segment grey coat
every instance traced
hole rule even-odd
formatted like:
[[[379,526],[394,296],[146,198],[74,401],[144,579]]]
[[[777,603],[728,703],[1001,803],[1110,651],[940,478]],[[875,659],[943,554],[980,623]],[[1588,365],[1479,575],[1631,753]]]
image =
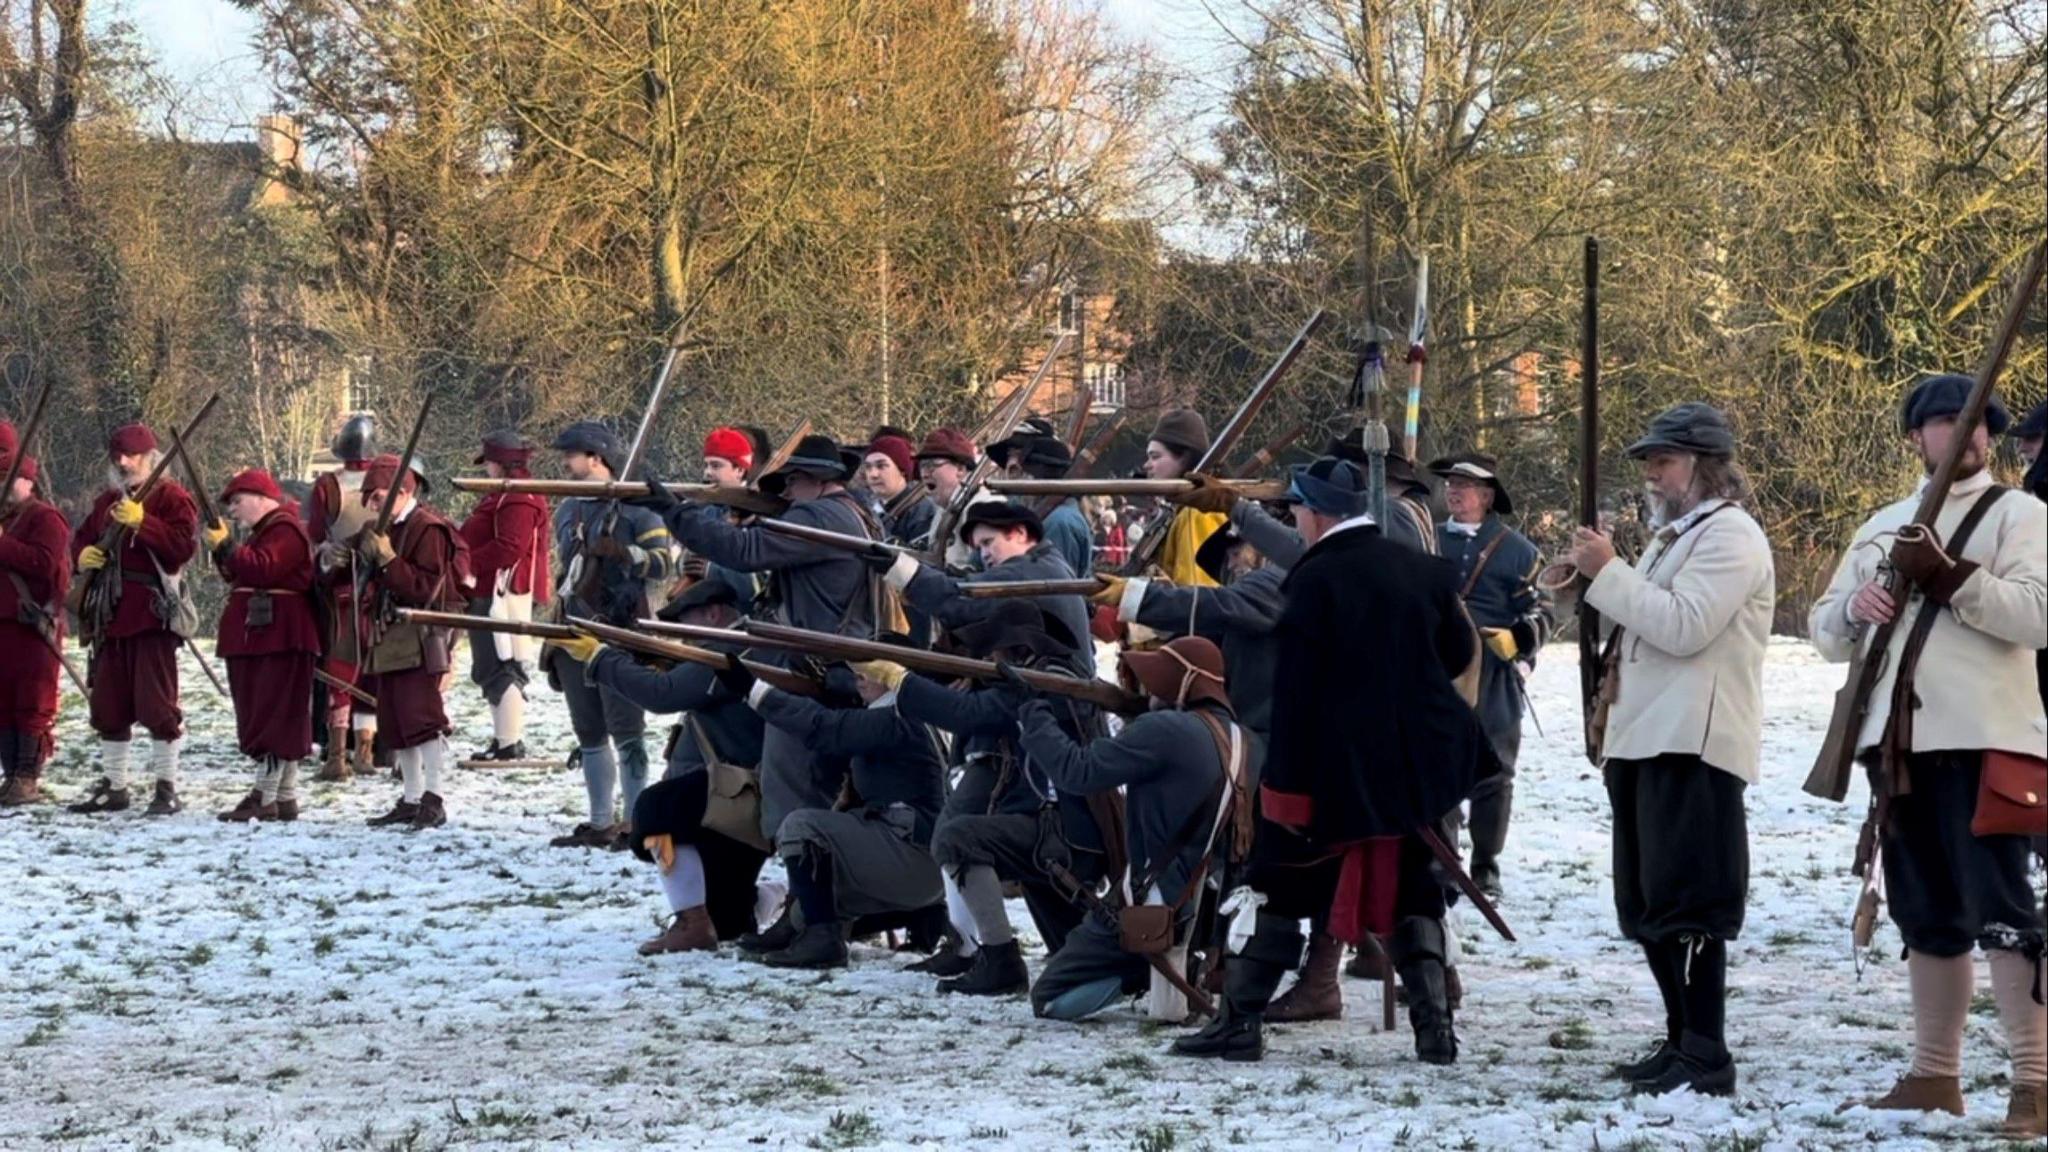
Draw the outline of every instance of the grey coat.
[[[949,629],[985,619],[1001,601],[971,599],[959,594],[962,584],[1034,580],[1071,580],[1077,576],[1051,543],[1043,540],[1026,553],[964,578],[954,578],[928,565],[922,565],[903,590],[907,604]],[[1057,618],[1079,641],[1073,654],[1085,676],[1094,675],[1094,651],[1090,638],[1088,604],[1084,598],[1076,595],[1036,596],[1032,601]]]
[[[1168,634],[1201,636],[1216,643],[1224,655],[1228,692],[1244,726],[1263,736],[1269,731],[1276,647],[1272,633],[1286,602],[1282,590],[1286,569],[1271,563],[1248,571],[1224,587],[1184,587],[1160,581],[1148,581],[1130,621]]]
[[[1077,499],[1067,498],[1059,503],[1043,520],[1045,541],[1065,560],[1075,576],[1084,577],[1092,574],[1094,567],[1094,535],[1086,517],[1081,511]]]
[[[742,699],[729,692],[709,667],[682,663],[664,671],[640,665],[625,651],[606,647],[589,665],[589,679],[652,713],[688,713],[703,730],[714,751],[726,763],[752,767],[760,763],[764,727],[762,719]],[[669,779],[706,767],[698,742],[686,729],[672,735],[664,778]]]
[[[722,508],[684,506],[669,513],[668,524],[682,544],[716,564],[741,573],[768,573],[770,582],[761,607],[766,617],[799,628],[866,637],[873,633],[873,609],[868,600],[869,574],[861,559],[847,552],[777,534],[755,526],[733,525]],[[868,536],[866,525],[849,494],[833,494],[791,506],[782,516],[785,521],[854,536]]]

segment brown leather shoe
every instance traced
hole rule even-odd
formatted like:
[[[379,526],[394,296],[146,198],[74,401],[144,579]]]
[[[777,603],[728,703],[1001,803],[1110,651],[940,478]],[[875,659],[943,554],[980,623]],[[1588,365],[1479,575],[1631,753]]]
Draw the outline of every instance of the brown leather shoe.
[[[231,809],[218,815],[217,819],[222,822],[233,823],[245,823],[252,820],[269,821],[276,819],[276,807],[274,803],[270,804],[263,803],[261,790],[252,789]]]
[[[645,956],[694,951],[716,951],[718,943],[715,931],[705,906],[698,906],[677,912],[666,931],[641,943],[638,947],[639,954]]]
[[[156,781],[153,787],[152,799],[145,811],[145,815],[155,817],[167,816],[175,814],[183,809],[183,805],[173,785],[166,781]]]
[[[80,814],[91,814],[123,811],[131,807],[131,795],[127,788],[113,789],[108,778],[100,777],[85,797],[67,806],[68,811]]]
[[[1344,968],[1344,974],[1351,978],[1375,982],[1383,981],[1386,973],[1386,963],[1383,950],[1361,949],[1354,953]]]
[[[374,779],[377,775],[374,763],[374,749],[371,741],[361,741],[355,746],[352,763],[352,775],[359,778]]]
[[[1925,1077],[1908,1074],[1901,1077],[1890,1091],[1880,1097],[1845,1104],[1840,1111],[1859,1105],[1875,1110],[1930,1112],[1941,1111],[1957,1116],[1965,1115],[1965,1106],[1958,1077]]]
[[[273,819],[279,822],[290,822],[295,821],[299,818],[300,812],[299,802],[295,799],[291,800],[280,799],[275,803]]]
[[[586,823],[579,823],[569,833],[552,838],[549,842],[550,846],[559,848],[580,847],[605,849],[610,847],[617,834],[615,825],[601,827]]]
[[[2004,1139],[2020,1141],[2048,1139],[2048,1091],[2042,1084],[2015,1084],[2012,1089],[2005,1120],[1998,1132]]]
[[[1271,1002],[1265,1014],[1266,1022],[1302,1022],[1341,1019],[1343,1012],[1343,996],[1338,980],[1338,970],[1343,958],[1344,946],[1334,937],[1322,931],[1312,934],[1306,959],[1295,984]]]
[[[0,789],[0,808],[11,808],[28,806],[40,802],[41,797],[39,776],[18,773],[7,777],[4,789]]]
[[[443,826],[447,822],[445,806],[441,796],[433,791],[423,792],[411,828],[416,831]]]
[[[348,782],[352,777],[344,741],[334,741],[328,750],[321,768],[316,774],[315,779],[322,782]]]
[[[401,798],[392,810],[381,816],[370,818],[366,821],[367,826],[378,827],[402,826],[409,827],[413,824],[419,810],[419,805]]]

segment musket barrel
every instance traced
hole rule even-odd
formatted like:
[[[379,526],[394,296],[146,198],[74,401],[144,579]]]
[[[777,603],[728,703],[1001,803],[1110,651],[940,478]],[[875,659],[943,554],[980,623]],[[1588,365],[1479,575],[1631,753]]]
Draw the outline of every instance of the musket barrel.
[[[1130,498],[1169,497],[1192,491],[1196,486],[1192,481],[1177,479],[1164,480],[1107,478],[1059,479],[1014,478],[988,481],[990,491],[1007,496],[1056,496],[1061,497],[1094,495],[1121,496]],[[1287,490],[1286,482],[1269,479],[1218,479],[1214,482],[1228,485],[1246,499],[1270,500],[1283,498]]]
[[[394,611],[400,621],[431,627],[443,627],[532,637],[546,639],[571,639],[577,635],[576,629],[564,625],[536,622],[503,620],[489,617],[415,609],[399,608]]]

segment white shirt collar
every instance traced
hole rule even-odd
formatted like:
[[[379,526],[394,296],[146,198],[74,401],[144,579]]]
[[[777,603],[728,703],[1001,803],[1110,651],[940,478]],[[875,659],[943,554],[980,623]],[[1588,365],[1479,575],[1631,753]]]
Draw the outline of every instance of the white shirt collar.
[[[1959,497],[1972,496],[1990,488],[1996,480],[1987,467],[1970,477],[1953,481],[1949,489],[1948,498],[1952,500]],[[1916,495],[1924,492],[1933,477],[1924,475],[1915,489]]]
[[[1484,526],[1484,522],[1476,523],[1467,523],[1454,520],[1447,520],[1443,526],[1446,530],[1455,534],[1471,537],[1475,537]]]
[[[892,689],[865,707],[872,709],[886,709],[895,707],[898,694],[897,690]]]
[[[1362,513],[1357,516],[1342,521],[1326,532],[1323,538],[1327,539],[1350,529],[1375,525],[1375,522],[1369,513]]]

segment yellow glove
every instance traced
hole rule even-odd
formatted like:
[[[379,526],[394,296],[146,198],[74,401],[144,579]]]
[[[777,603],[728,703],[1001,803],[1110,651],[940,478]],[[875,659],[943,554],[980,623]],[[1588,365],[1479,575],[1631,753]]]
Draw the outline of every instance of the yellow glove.
[[[142,504],[132,499],[124,498],[113,504],[109,510],[109,518],[124,527],[132,530],[140,527],[145,519],[145,510]]]
[[[1087,598],[1093,605],[1116,607],[1120,605],[1125,593],[1127,581],[1124,577],[1098,576],[1098,580],[1102,582],[1101,588]]]
[[[1520,650],[1511,630],[1504,628],[1481,628],[1480,633],[1488,649],[1502,661],[1513,661],[1519,654]]]
[[[380,569],[395,560],[395,553],[388,535],[376,533],[373,529],[365,529],[358,539],[357,544],[358,550],[373,566]]]
[[[208,554],[217,551],[229,538],[231,531],[226,521],[214,521],[201,526],[201,540]]]
[[[580,633],[570,638],[564,639],[550,639],[546,643],[561,650],[578,662],[587,664],[592,661],[603,646],[602,642],[596,637]]]
[[[893,662],[877,660],[854,663],[851,668],[860,676],[883,685],[890,690],[897,690],[908,674],[908,669]]]
[[[82,572],[94,571],[102,568],[106,564],[107,556],[103,550],[96,546],[87,546],[80,552],[77,562],[77,569]]]

